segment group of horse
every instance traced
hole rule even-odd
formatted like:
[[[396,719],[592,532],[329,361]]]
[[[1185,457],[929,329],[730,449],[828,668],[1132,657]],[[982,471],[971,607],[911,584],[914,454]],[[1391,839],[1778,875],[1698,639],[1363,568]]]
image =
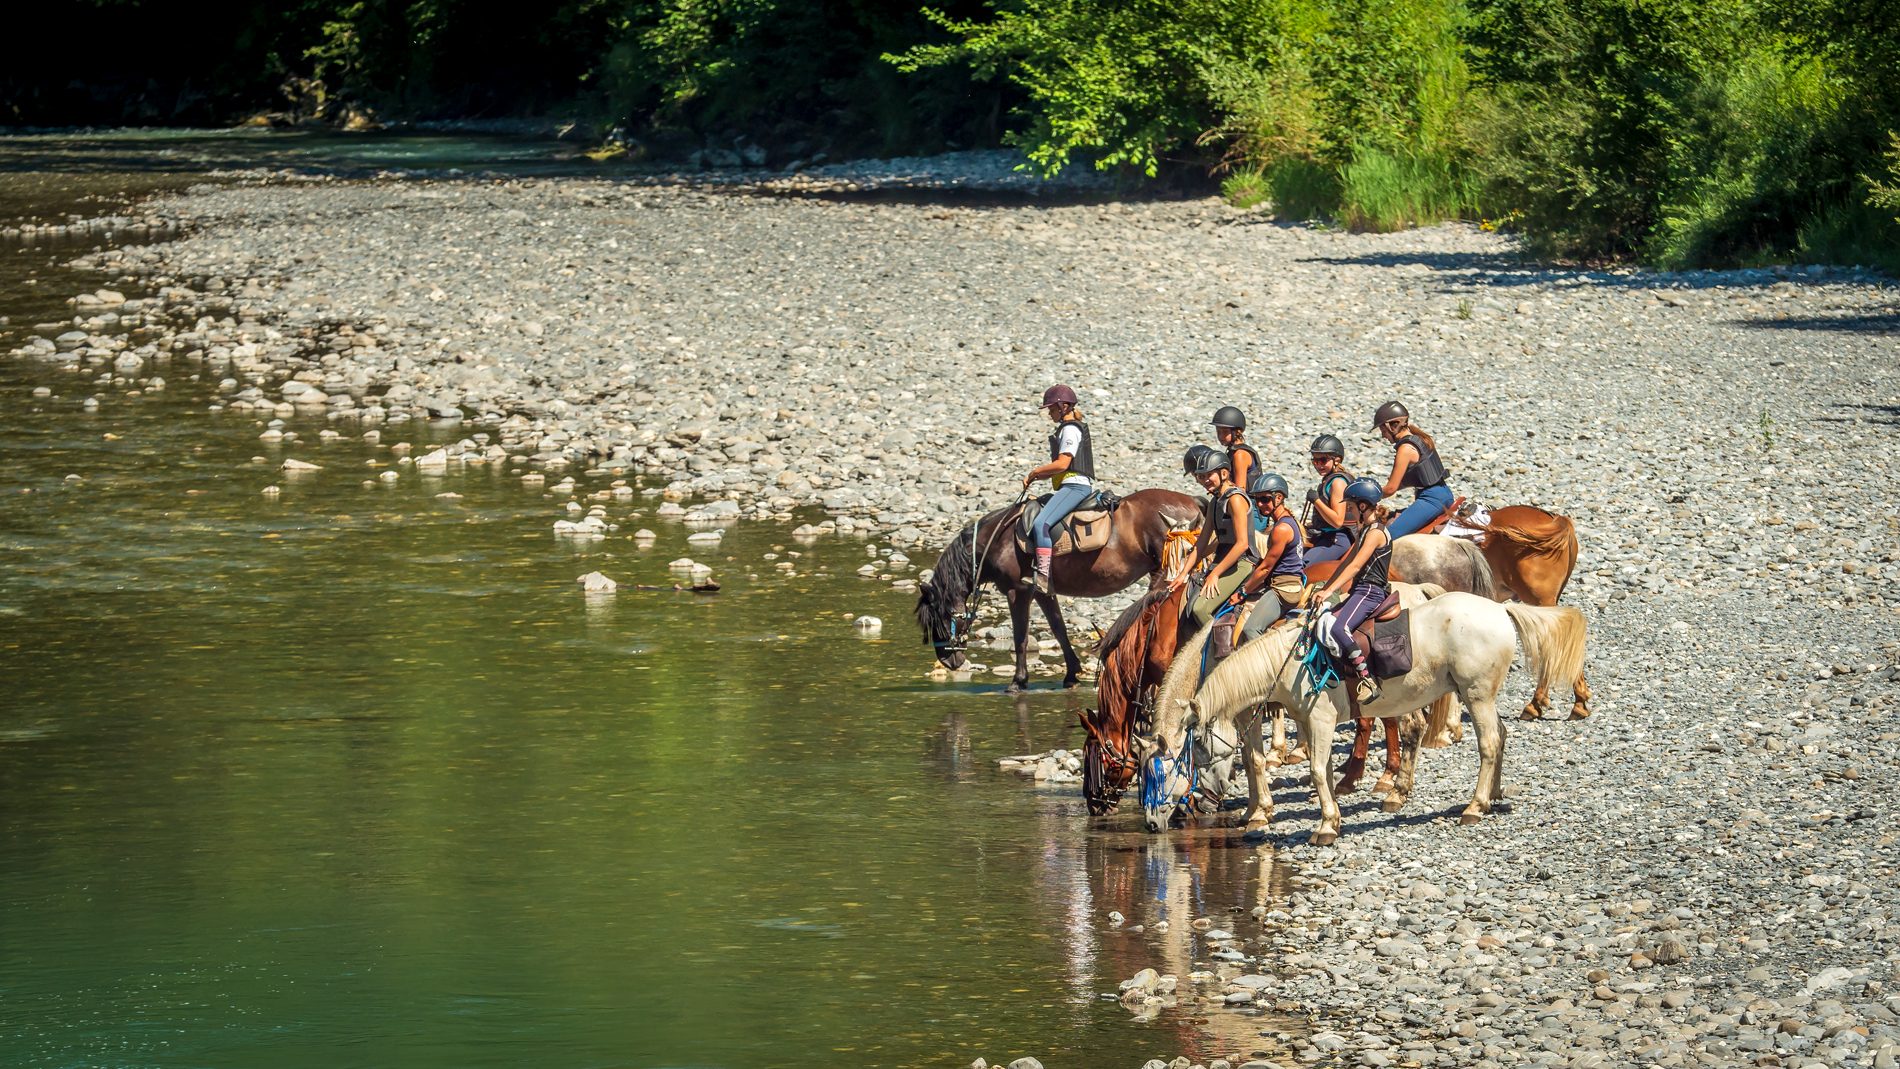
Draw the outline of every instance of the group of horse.
[[[1105,546],[1056,556],[1049,595],[1026,582],[1031,561],[1010,533],[1021,503],[984,515],[945,547],[919,591],[917,619],[941,664],[962,668],[984,590],[999,589],[1010,610],[1016,658],[1011,690],[1027,687],[1030,607],[1041,608],[1065,661],[1064,687],[1077,685],[1082,666],[1054,595],[1102,598],[1148,578],[1149,588],[1104,632],[1092,652],[1100,659],[1097,706],[1079,717],[1086,732],[1083,790],[1091,814],[1109,815],[1139,775],[1145,824],[1158,832],[1191,811],[1220,809],[1235,760],[1244,758],[1249,800],[1241,825],[1260,831],[1272,817],[1267,768],[1302,759],[1286,742],[1286,723],[1297,723],[1321,813],[1315,843],[1332,842],[1341,824],[1335,796],[1356,790],[1365,768],[1374,720],[1384,720],[1387,763],[1375,787],[1387,812],[1398,811],[1413,790],[1418,749],[1454,743],[1462,732],[1451,702],[1455,696],[1470,714],[1480,751],[1479,781],[1461,819],[1476,822],[1499,796],[1504,731],[1494,703],[1521,644],[1537,685],[1521,716],[1531,720],[1549,714],[1552,680],[1571,684],[1571,719],[1588,716],[1590,693],[1582,671],[1585,625],[1580,611],[1556,604],[1574,570],[1580,546],[1571,520],[1528,505],[1494,509],[1480,522],[1459,520],[1460,537],[1428,532],[1401,537],[1394,544],[1391,578],[1408,617],[1413,667],[1401,677],[1384,680],[1379,699],[1357,710],[1312,652],[1317,639],[1299,614],[1276,625],[1209,669],[1206,630],[1195,631],[1186,610],[1194,584],[1177,583],[1203,518],[1199,500],[1169,490],[1145,489],[1120,499]],[[1337,723],[1356,719],[1355,743],[1337,781],[1331,779],[1332,740]],[[1329,580],[1339,562],[1321,562],[1306,569],[1309,584]],[[1273,723],[1273,746],[1266,746],[1264,720]]]

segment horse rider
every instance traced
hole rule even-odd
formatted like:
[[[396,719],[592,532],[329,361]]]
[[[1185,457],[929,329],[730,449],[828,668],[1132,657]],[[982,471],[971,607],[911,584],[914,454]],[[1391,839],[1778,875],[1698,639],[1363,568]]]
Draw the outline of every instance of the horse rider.
[[[1344,444],[1337,436],[1326,432],[1313,439],[1310,449],[1312,467],[1321,475],[1318,487],[1308,495],[1311,517],[1304,559],[1308,564],[1339,559],[1351,548],[1351,537],[1346,528],[1344,490],[1354,478],[1343,465]]]
[[[1371,676],[1364,651],[1353,641],[1353,628],[1377,611],[1391,594],[1389,573],[1394,537],[1388,527],[1375,522],[1375,511],[1384,496],[1379,483],[1364,477],[1354,480],[1345,490],[1348,525],[1357,531],[1352,548],[1332,578],[1315,593],[1303,599],[1303,603],[1321,605],[1341,590],[1348,591],[1345,600],[1332,612],[1331,635],[1356,678],[1356,696],[1361,706],[1377,700],[1381,689]]]
[[[1186,450],[1183,460],[1183,474],[1193,477],[1202,457],[1214,451],[1212,447],[1197,443]]]
[[[1198,625],[1206,627],[1259,562],[1246,491],[1232,482],[1229,456],[1222,450],[1210,450],[1195,457],[1194,477],[1211,496],[1204,512],[1203,525],[1184,573],[1174,581],[1177,588],[1204,559],[1212,561],[1189,609]],[[1220,659],[1232,650],[1232,630],[1231,626],[1215,628],[1210,637],[1212,658]]]
[[[1257,637],[1273,624],[1298,608],[1305,585],[1301,538],[1297,517],[1286,507],[1287,483],[1279,474],[1260,472],[1247,489],[1254,507],[1257,524],[1264,517],[1267,532],[1261,562],[1229,600],[1235,606],[1270,589],[1278,601],[1278,611],[1271,611],[1265,602],[1256,605],[1242,630],[1242,643]]]
[[[1238,407],[1227,405],[1218,409],[1209,421],[1221,446],[1229,453],[1232,482],[1240,488],[1248,488],[1254,475],[1262,470],[1257,452],[1243,441],[1246,424],[1245,416]]]
[[[1376,412],[1374,428],[1396,446],[1393,468],[1382,489],[1382,496],[1388,497],[1408,486],[1415,490],[1415,500],[1386,525],[1392,539],[1421,531],[1452,507],[1454,498],[1446,483],[1448,472],[1437,454],[1432,436],[1411,423],[1408,410],[1401,402],[1393,400],[1379,407]]]
[[[1040,406],[1058,426],[1048,439],[1050,460],[1030,471],[1023,479],[1024,491],[1039,479],[1050,478],[1054,493],[1038,512],[1032,525],[1032,537],[1035,549],[1034,582],[1037,592],[1051,593],[1051,569],[1053,554],[1052,527],[1092,496],[1095,472],[1089,430],[1078,409],[1079,400],[1075,391],[1067,385],[1059,384],[1046,389]]]

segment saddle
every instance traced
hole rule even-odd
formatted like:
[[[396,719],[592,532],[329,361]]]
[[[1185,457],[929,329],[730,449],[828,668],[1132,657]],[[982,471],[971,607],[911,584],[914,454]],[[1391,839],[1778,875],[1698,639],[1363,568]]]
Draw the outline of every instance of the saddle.
[[[1464,497],[1456,497],[1450,505],[1416,533],[1422,534],[1451,533],[1440,530],[1456,519],[1466,500]],[[1387,523],[1401,511],[1381,506],[1379,513],[1380,523]]]
[[[1113,514],[1120,503],[1119,496],[1107,491],[1097,490],[1093,495],[1055,525],[1051,531],[1053,550],[1056,555],[1097,551],[1110,541],[1113,527]],[[1052,495],[1046,494],[1024,503],[1015,530],[1015,538],[1019,552],[1028,553],[1033,551],[1032,526],[1042,507],[1046,505]]]

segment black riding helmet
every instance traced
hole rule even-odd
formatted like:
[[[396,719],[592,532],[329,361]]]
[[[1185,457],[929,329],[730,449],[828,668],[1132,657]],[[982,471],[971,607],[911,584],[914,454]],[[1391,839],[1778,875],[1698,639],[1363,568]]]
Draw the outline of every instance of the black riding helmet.
[[[1228,405],[1220,408],[1214,413],[1210,421],[1211,425],[1215,427],[1244,431],[1246,426],[1246,421],[1243,413],[1236,406]]]
[[[1332,455],[1343,460],[1344,448],[1342,440],[1333,434],[1321,434],[1312,441],[1309,452],[1316,455]]]
[[[1375,413],[1373,429],[1377,430],[1391,420],[1401,418],[1409,420],[1409,412],[1403,403],[1395,400],[1387,402],[1379,407]]]
[[[1230,466],[1231,459],[1226,450],[1207,448],[1205,452],[1198,455],[1195,459],[1193,469],[1191,473],[1197,476],[1211,474],[1226,469]]]
[[[1195,444],[1186,450],[1183,460],[1183,472],[1190,475],[1196,474],[1202,457],[1206,454],[1214,451],[1211,447],[1204,444]]]
[[[1250,478],[1247,490],[1250,497],[1259,497],[1267,494],[1278,493],[1284,497],[1289,490],[1284,478],[1275,473],[1259,472]]]

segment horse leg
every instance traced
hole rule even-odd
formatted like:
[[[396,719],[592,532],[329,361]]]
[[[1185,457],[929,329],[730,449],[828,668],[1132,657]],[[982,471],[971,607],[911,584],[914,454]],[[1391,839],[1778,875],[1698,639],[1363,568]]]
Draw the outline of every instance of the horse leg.
[[[1269,767],[1277,767],[1286,763],[1287,751],[1287,718],[1284,708],[1277,704],[1270,705],[1273,725],[1272,730],[1272,744],[1264,758]]]
[[[1479,698],[1467,698],[1466,703],[1471,712],[1480,755],[1478,780],[1471,803],[1461,812],[1460,823],[1475,824],[1489,811],[1501,792],[1501,766],[1505,737],[1505,729],[1497,711],[1494,692]]]
[[[1400,723],[1399,718],[1383,718],[1386,760],[1383,772],[1372,789],[1372,794],[1385,794],[1392,791],[1401,766]]]
[[[1583,674],[1580,670],[1573,684],[1573,705],[1570,715],[1570,720],[1578,720],[1586,718],[1590,715],[1589,702],[1591,698],[1591,692]]]
[[[1417,763],[1425,729],[1424,719],[1417,713],[1406,716],[1401,725],[1400,766],[1396,781],[1382,804],[1382,810],[1389,813],[1398,811],[1405,805],[1414,789]]]
[[[1372,729],[1372,718],[1361,717],[1356,720],[1354,741],[1351,756],[1348,761],[1341,769],[1340,779],[1333,789],[1335,793],[1343,795],[1355,792],[1359,781],[1364,772]],[[1331,750],[1330,740],[1313,739],[1310,744],[1316,761],[1319,750]]]
[[[1243,740],[1249,791],[1249,806],[1241,821],[1247,836],[1264,835],[1272,819],[1272,799],[1262,738],[1261,714],[1257,712],[1249,718],[1243,734]]]
[[[1520,720],[1536,720],[1542,718],[1549,709],[1549,680],[1540,675],[1536,683],[1533,695],[1520,714]]]
[[[1320,712],[1324,696],[1309,702],[1300,722],[1301,735],[1311,740],[1310,778],[1321,817],[1309,841],[1316,846],[1328,846],[1336,841],[1341,827],[1341,814],[1331,786],[1331,747],[1322,745],[1317,741],[1330,736],[1334,726],[1330,718]]]
[[[1006,689],[1006,693],[1018,693],[1028,688],[1028,644],[1030,640],[1029,616],[1030,602],[1028,595],[1019,588],[1011,588],[1007,595],[1011,618],[1013,641],[1016,659],[1015,670],[1011,683]]]
[[[1050,628],[1053,637],[1058,641],[1065,663],[1066,670],[1062,685],[1066,689],[1075,688],[1082,665],[1071,644],[1068,631],[1058,603],[1053,595],[1036,594],[1036,600]]]

